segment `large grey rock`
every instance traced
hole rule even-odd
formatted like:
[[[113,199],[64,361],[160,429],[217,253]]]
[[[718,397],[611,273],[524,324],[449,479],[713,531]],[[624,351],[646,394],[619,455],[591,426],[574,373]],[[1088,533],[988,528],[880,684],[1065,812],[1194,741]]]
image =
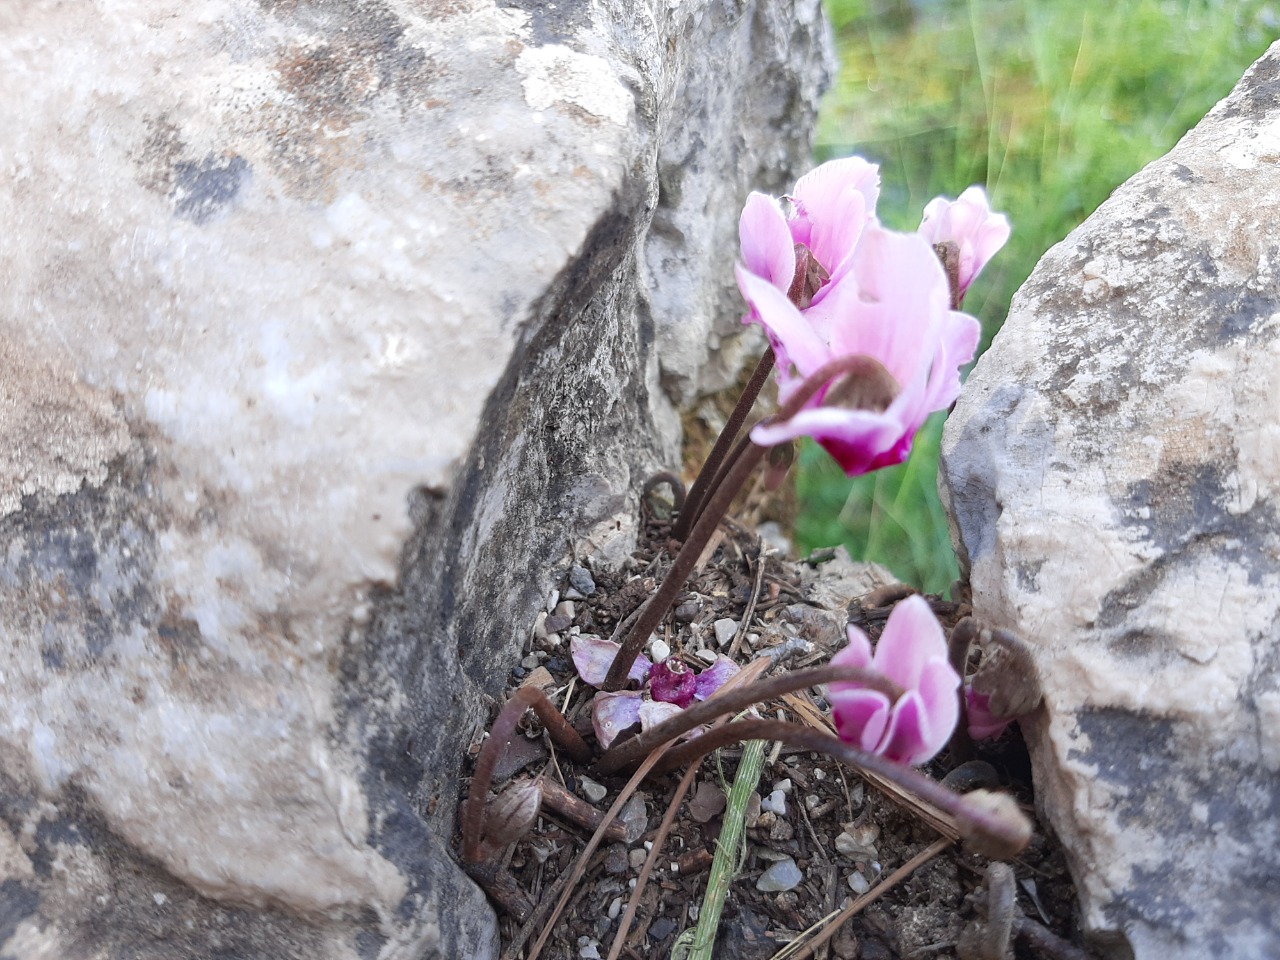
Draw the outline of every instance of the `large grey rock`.
[[[706,364],[708,333],[737,312],[712,270],[731,274],[736,206],[753,186],[775,189],[799,171],[827,58],[816,2],[525,4],[391,0],[137,0],[91,14],[59,3],[19,0],[0,9],[0,468],[0,955],[22,957],[487,957],[495,952],[495,917],[450,857],[460,763],[575,538],[607,559],[626,551],[638,480],[674,455],[676,414],[662,374],[680,397]],[[655,215],[668,225],[660,257],[648,252]],[[685,324],[702,332],[684,339],[661,332]]]
[[[1010,317],[970,379],[944,434],[944,482],[980,615],[1022,632],[1034,643],[1045,696],[1045,711],[1024,725],[1031,743],[1039,800],[1067,847],[1089,930],[1116,954],[1145,958],[1280,957],[1280,165],[1280,49],[1277,44],[1173,151],[1130,180],[1082,226],[1046,256],[1015,300]]]

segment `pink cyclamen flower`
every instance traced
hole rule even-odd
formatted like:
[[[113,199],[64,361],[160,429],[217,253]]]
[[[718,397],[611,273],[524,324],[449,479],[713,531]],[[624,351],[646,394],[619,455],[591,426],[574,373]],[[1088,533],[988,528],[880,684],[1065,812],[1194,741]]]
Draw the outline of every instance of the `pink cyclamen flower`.
[[[1005,245],[1012,231],[1005,215],[992,212],[985,192],[981,187],[971,185],[955,202],[939,196],[926,205],[919,231],[931,244],[955,243],[958,249],[957,302],[962,299],[969,286],[994,255]]]
[[[936,755],[948,741],[959,718],[958,690],[961,680],[950,663],[942,629],[923,598],[914,595],[895,606],[873,654],[867,636],[852,625],[848,630],[849,646],[832,657],[832,665],[854,666],[873,669],[903,688],[903,692],[892,704],[885,694],[850,681],[830,684],[829,695],[838,735],[859,748],[905,764],[922,764]]]
[[[971,685],[966,685],[965,692],[966,701],[967,729],[970,737],[975,740],[993,739],[1000,736],[1017,717],[998,717],[990,710],[990,695],[977,692]]]
[[[897,383],[897,393],[885,409],[851,409],[823,404],[831,385],[820,390],[797,415],[784,422],[759,424],[750,439],[765,447],[806,435],[814,437],[851,476],[903,462],[910,453],[914,436],[931,412],[948,408],[960,392],[959,368],[973,357],[981,330],[975,318],[950,309],[951,295],[947,277],[930,244],[921,235],[890,232],[873,223],[864,226],[852,254],[841,266],[841,278],[824,287],[803,314],[774,283],[741,266],[737,270],[738,287],[752,308],[751,316],[766,328],[778,354],[779,399],[785,404],[807,378],[831,360],[863,354],[879,362]]]
[[[786,294],[802,309],[819,304],[850,269],[854,251],[865,227],[873,221],[879,189],[878,167],[857,156],[825,163],[798,180],[792,192],[785,199],[787,211],[773,198],[754,191],[749,197],[740,218],[740,245],[745,268]],[[767,327],[781,366],[787,365],[787,344],[775,338]],[[749,314],[744,323],[758,319]]]
[[[655,665],[642,655],[637,657],[628,676],[644,685],[644,689],[597,693],[592,704],[592,722],[600,747],[606,750],[620,733],[638,723],[644,731],[678,713],[696,700],[705,700],[739,670],[737,664],[722,655],[706,669],[696,674],[677,658],[669,658]],[[572,659],[582,679],[591,686],[600,687],[622,645],[593,635],[577,635],[571,642]]]

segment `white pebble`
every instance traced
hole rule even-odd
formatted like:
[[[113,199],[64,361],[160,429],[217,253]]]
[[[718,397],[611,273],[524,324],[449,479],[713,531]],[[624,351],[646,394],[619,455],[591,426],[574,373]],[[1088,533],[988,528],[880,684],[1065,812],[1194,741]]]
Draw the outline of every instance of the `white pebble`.
[[[756,888],[762,892],[781,892],[793,889],[803,881],[803,874],[793,859],[789,857],[773,864],[757,879]]]
[[[602,785],[594,781],[587,777],[583,776],[580,779],[580,785],[584,796],[592,803],[598,803],[604,799],[607,793],[607,789]]]
[[[669,645],[663,640],[659,638],[654,638],[649,645],[650,658],[655,664],[664,661],[670,656],[671,650]]]
[[[598,941],[584,936],[579,938],[579,951],[578,956],[583,960],[600,960],[600,954],[598,948]]]
[[[770,793],[768,797],[763,799],[760,804],[762,812],[770,812],[780,816],[785,816],[787,811],[785,793],[779,789],[775,789]]]
[[[611,920],[616,920],[621,912],[622,901],[622,897],[615,897],[611,902],[607,911],[608,918]]]
[[[697,658],[708,664],[714,664],[718,658],[718,654],[716,652],[706,648],[704,648],[697,651],[696,654]]]
[[[824,771],[820,768],[815,768],[813,771],[813,775],[815,779],[821,781],[826,779],[826,775]]]
[[[576,615],[576,608],[574,603],[568,600],[564,600],[556,605],[553,613],[558,616],[564,616],[573,619]]]
[[[861,872],[856,871],[848,877],[848,883],[851,889],[857,894],[861,895],[867,893],[870,888],[870,882],[866,879]]]
[[[773,791],[779,791],[785,794],[790,794],[793,788],[793,784],[791,778],[785,778],[773,783],[772,787]]]
[[[718,645],[723,646],[732,641],[737,632],[738,625],[735,620],[728,618],[723,618],[715,621],[713,625],[714,634]]]

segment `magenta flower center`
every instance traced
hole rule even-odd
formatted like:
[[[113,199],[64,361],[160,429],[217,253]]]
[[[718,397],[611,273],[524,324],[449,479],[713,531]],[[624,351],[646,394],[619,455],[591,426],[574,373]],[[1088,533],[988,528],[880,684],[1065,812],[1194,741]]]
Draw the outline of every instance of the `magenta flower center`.
[[[669,659],[654,665],[649,675],[650,691],[654,700],[671,703],[683,708],[687,707],[693,702],[697,689],[697,678],[684,663],[674,658]]]

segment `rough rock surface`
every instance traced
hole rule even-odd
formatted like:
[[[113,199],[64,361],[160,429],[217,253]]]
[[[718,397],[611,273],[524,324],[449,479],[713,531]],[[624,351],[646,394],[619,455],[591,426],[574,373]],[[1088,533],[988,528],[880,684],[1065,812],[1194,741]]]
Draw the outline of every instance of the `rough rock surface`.
[[[1024,726],[1032,746],[1038,794],[1071,855],[1088,926],[1099,945],[1140,960],[1221,957],[1249,960],[1280,956],[1280,194],[1280,45],[1276,45],[1172,152],[1134,177],[1036,268],[989,352],[980,360],[948,425],[944,445],[944,484],[980,615],[1023,633],[1035,644],[1047,707]]]
[[[827,60],[817,0],[560,4],[482,0],[127,0],[92,13],[44,0],[20,0],[0,8],[0,223],[0,817],[0,955],[20,957],[487,957],[495,951],[493,914],[450,857],[460,759],[521,645],[570,538],[585,536],[607,557],[625,548],[639,477],[674,454],[674,396],[698,382],[711,327],[733,322],[736,308],[693,262],[713,257],[729,277],[737,205],[751,187],[776,189],[799,172]]]

